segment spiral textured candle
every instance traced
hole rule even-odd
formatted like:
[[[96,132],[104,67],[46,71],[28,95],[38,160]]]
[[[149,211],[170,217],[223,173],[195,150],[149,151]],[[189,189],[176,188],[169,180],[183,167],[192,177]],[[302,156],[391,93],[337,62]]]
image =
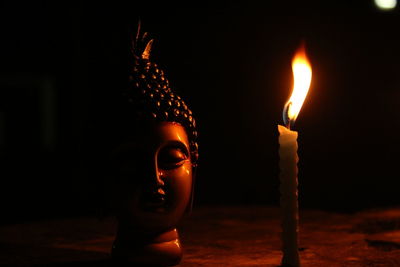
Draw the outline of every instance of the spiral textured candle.
[[[298,161],[297,149],[298,149],[297,139],[298,133],[290,130],[284,126],[278,125],[279,137],[280,176],[280,192],[281,194],[280,203],[282,215],[282,249],[283,253],[282,266],[300,266],[298,250],[298,181],[297,177],[298,171],[297,165]]]

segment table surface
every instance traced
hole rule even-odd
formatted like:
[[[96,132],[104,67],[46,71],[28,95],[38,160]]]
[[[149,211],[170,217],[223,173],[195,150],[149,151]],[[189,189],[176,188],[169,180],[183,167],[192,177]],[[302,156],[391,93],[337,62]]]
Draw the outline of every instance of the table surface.
[[[282,256],[281,252],[279,211],[277,207],[255,206],[236,206],[232,207],[197,207],[192,214],[183,220],[179,228],[184,250],[184,256],[180,266],[184,267],[197,266],[279,266]],[[300,254],[302,266],[350,266],[400,266],[400,208],[399,209],[372,210],[349,214],[342,214],[311,210],[300,210]],[[78,218],[64,219],[0,226],[0,266],[108,266],[110,248],[115,234],[116,222],[112,217],[101,220],[94,218]]]

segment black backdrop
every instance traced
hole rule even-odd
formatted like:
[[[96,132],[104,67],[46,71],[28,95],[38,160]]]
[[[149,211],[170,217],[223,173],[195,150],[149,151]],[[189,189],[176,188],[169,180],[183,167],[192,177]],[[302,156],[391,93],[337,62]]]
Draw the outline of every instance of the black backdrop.
[[[287,1],[280,3],[252,1],[208,3],[194,2],[190,4],[121,2],[65,3],[16,1],[1,1],[0,147],[2,160],[0,193],[1,221],[8,222],[95,213],[104,204],[98,195],[98,182],[89,179],[85,163],[91,155],[83,153],[88,138],[87,125],[95,118],[100,120],[113,106],[108,100],[125,78],[127,44],[140,16],[144,27],[155,39],[154,60],[164,67],[171,84],[183,96],[194,112],[199,126],[200,160],[197,181],[195,205],[252,204],[278,204],[278,150],[276,125],[281,122],[281,111],[290,91],[292,82],[290,62],[296,48],[304,39],[313,67],[312,87],[294,128],[299,131],[300,207],[349,211],[400,204],[399,160],[400,100],[400,54],[399,11],[384,12],[377,10],[372,1],[355,4],[312,1]]]

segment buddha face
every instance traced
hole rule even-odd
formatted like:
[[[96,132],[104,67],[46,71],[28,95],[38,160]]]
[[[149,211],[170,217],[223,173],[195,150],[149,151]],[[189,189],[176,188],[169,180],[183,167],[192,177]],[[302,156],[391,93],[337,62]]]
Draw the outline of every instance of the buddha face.
[[[120,224],[125,224],[132,229],[136,226],[142,232],[154,232],[167,230],[175,226],[184,213],[190,201],[192,190],[192,166],[189,147],[189,141],[184,127],[177,123],[171,122],[155,122],[142,127],[132,136],[113,150],[112,161],[116,176],[114,187],[114,196],[117,213]]]

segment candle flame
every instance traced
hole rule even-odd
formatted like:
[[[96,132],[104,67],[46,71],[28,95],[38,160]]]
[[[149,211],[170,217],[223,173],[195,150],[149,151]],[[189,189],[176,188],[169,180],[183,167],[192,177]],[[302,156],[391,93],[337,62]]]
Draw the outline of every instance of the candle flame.
[[[297,51],[292,61],[292,68],[294,80],[294,84],[292,93],[288,101],[285,106],[284,111],[284,120],[285,124],[290,125],[290,122],[294,123],[299,113],[310,87],[312,75],[312,70],[311,65],[307,57],[304,44]]]

